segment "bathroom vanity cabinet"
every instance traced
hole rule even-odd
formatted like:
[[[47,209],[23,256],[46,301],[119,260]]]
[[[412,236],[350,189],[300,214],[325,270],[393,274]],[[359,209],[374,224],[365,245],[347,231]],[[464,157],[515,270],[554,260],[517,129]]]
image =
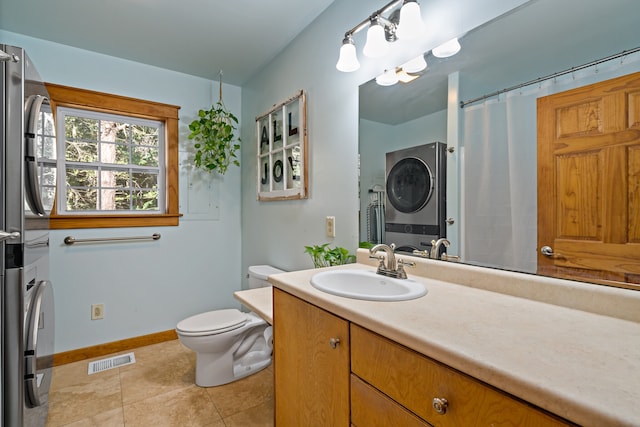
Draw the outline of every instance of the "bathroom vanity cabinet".
[[[429,292],[422,297],[403,301],[372,301],[341,297],[320,290],[310,284],[313,276],[327,270],[376,270],[376,260],[369,259],[369,250],[359,249],[357,264],[295,271],[268,276],[273,287],[262,316],[273,319],[276,420],[278,427],[308,425],[353,426],[481,426],[498,425],[537,426],[578,425],[588,427],[637,427],[640,419],[640,346],[628,345],[640,341],[640,292],[607,287],[586,287],[581,283],[417,258],[409,279],[423,283]],[[260,305],[248,300],[249,307]]]
[[[346,426],[463,426],[482,425],[561,426],[570,424],[518,399],[438,362],[274,287],[273,294],[274,336],[275,408],[276,426],[281,427],[307,425]]]

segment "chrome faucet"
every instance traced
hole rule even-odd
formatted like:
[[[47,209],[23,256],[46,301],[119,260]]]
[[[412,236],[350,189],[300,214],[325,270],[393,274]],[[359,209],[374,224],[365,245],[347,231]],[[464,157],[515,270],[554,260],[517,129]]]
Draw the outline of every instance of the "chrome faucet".
[[[435,259],[439,259],[445,261],[460,261],[460,256],[449,255],[444,251],[439,257],[440,247],[442,245],[446,248],[450,247],[450,242],[445,238],[441,238],[436,241],[432,239],[432,245],[430,253],[430,258]]]
[[[430,258],[433,259],[439,259],[440,246],[444,245],[445,248],[448,248],[450,245],[450,241],[445,238],[439,238],[437,241],[433,240],[431,242],[432,246],[430,252]]]
[[[388,245],[384,244],[377,244],[370,249],[371,256],[380,260],[377,271],[377,273],[385,276],[402,279],[408,278],[404,269],[404,265],[414,266],[415,263],[403,261],[402,259],[396,260],[394,252],[395,244]],[[381,257],[375,256],[378,251],[385,251],[386,259],[386,266],[385,263],[385,258]]]
[[[386,267],[382,258],[379,258],[381,262],[379,266],[389,271],[395,271],[397,268],[397,263],[395,257],[394,248],[395,250],[395,244],[392,244],[389,246],[385,244],[377,244],[370,249],[370,254],[374,256],[377,252],[381,251],[385,252],[386,258]]]

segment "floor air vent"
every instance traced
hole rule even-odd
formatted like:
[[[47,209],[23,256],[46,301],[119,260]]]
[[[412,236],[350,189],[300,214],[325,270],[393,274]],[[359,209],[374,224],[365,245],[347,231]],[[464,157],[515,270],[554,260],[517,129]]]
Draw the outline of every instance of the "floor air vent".
[[[89,363],[88,370],[89,375],[111,369],[135,363],[135,356],[133,352],[127,354],[115,356],[110,358],[100,360]]]

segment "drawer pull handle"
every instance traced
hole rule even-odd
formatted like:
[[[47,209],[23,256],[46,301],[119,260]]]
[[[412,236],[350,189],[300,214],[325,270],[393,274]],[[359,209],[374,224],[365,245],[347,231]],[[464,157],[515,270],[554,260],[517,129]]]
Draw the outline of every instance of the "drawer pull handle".
[[[434,398],[432,402],[433,409],[439,414],[442,415],[446,414],[448,403],[447,399],[443,398]]]
[[[336,349],[340,343],[340,339],[338,338],[331,338],[329,341],[329,343],[332,349]]]

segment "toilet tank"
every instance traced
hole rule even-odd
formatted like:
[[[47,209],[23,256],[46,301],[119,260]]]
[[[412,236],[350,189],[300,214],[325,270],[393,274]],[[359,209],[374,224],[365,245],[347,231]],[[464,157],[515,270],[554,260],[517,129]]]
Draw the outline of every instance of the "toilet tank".
[[[269,265],[257,265],[255,266],[249,266],[248,270],[249,286],[250,289],[265,287],[270,285],[267,280],[268,276],[272,274],[283,273],[284,271]]]

